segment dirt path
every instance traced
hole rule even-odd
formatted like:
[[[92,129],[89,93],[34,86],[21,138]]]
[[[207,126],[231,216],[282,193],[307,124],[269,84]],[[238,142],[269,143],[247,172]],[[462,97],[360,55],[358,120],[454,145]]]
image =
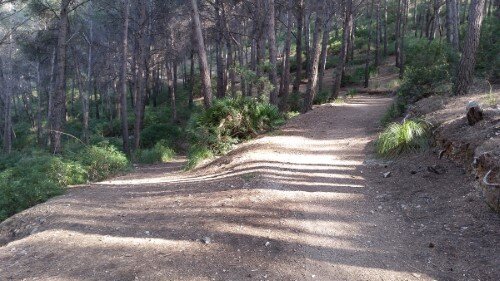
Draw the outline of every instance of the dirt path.
[[[471,280],[469,274],[484,281],[498,273],[491,266],[492,261],[485,261],[481,255],[462,261],[461,252],[453,251],[453,246],[441,248],[440,240],[431,240],[437,235],[444,236],[448,233],[441,224],[436,232],[421,231],[421,227],[406,216],[399,206],[408,197],[404,194],[407,177],[403,168],[393,170],[394,178],[384,179],[380,173],[393,166],[370,160],[372,153],[371,141],[376,137],[380,118],[391,102],[391,97],[360,95],[339,104],[326,104],[292,120],[279,131],[242,145],[231,153],[208,166],[189,173],[180,172],[181,163],[141,168],[132,174],[109,181],[71,190],[65,195],[51,200],[18,215],[0,225],[0,237],[6,244],[0,248],[0,280],[350,280]],[[455,262],[482,266],[471,273]],[[413,200],[406,209],[411,218],[424,215],[413,211]],[[457,182],[466,179],[466,175],[450,173]],[[498,247],[494,244],[486,254],[494,254]],[[435,179],[423,178],[427,182],[440,182]],[[491,237],[498,228],[489,229]],[[482,243],[479,247],[490,247]]]

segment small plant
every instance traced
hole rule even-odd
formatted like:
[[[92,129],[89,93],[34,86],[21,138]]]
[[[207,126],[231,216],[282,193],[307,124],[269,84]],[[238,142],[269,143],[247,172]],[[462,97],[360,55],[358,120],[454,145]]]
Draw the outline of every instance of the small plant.
[[[497,97],[493,92],[491,83],[488,82],[489,86],[489,90],[488,94],[486,98],[486,104],[490,107],[495,107],[498,103]]]
[[[386,126],[395,119],[402,116],[406,109],[406,105],[397,101],[393,103],[385,113],[381,119],[381,125],[385,127]]]
[[[330,97],[330,93],[327,91],[323,90],[316,95],[314,99],[314,104],[318,105],[321,104],[327,103]]]
[[[288,120],[293,118],[301,114],[299,113],[301,112],[295,111],[290,111],[285,114],[285,119]]]
[[[381,133],[376,143],[377,153],[382,156],[395,156],[405,152],[416,151],[428,147],[428,140],[430,127],[428,123],[420,120],[404,120],[404,123],[392,123]]]
[[[113,146],[104,145],[106,146],[91,146],[87,147],[75,155],[74,159],[83,165],[88,175],[88,180],[93,181],[97,181],[105,179],[120,172],[124,171],[130,166],[127,157],[121,152]]]
[[[346,95],[348,98],[355,98],[353,97],[357,94],[357,90],[355,89],[349,89]]]
[[[137,162],[145,164],[164,163],[171,161],[174,158],[175,154],[174,150],[168,147],[167,141],[159,141],[153,148],[149,149],[138,150],[135,154],[135,158]]]
[[[200,146],[193,146],[188,153],[188,161],[186,166],[186,170],[189,170],[195,167],[204,160],[207,159],[214,157],[214,155],[212,151],[206,147]]]

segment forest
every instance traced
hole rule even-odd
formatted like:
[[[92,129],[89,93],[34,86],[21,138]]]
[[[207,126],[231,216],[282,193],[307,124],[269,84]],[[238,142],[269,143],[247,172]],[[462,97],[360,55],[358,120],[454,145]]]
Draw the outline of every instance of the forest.
[[[380,159],[390,159],[432,147],[430,139],[435,139],[436,123],[412,115],[416,108],[431,109],[438,101],[432,100],[429,106],[421,106],[423,102],[436,97],[453,101],[468,100],[469,126],[483,118],[484,105],[486,120],[498,120],[498,93],[500,57],[500,0],[118,0],[0,0],[0,188],[0,222],[22,211],[65,193],[74,186],[85,186],[131,173],[140,173],[144,167],[167,167],[181,160],[180,173],[200,172],[199,166],[213,160],[224,167],[224,156],[232,157],[234,149],[253,140],[257,143],[265,135],[286,138],[281,129],[296,126],[304,131],[320,128],[324,122],[347,122],[344,127],[334,129],[338,134],[346,128],[356,129],[358,117],[371,116],[369,106],[378,106],[375,100],[368,104],[357,104],[357,99],[379,97],[391,99],[381,116],[374,115],[368,128],[379,132],[373,148]],[[488,133],[494,148],[492,153],[498,155],[498,126]],[[325,105],[332,105],[332,113],[313,120],[312,112],[323,110]],[[498,162],[494,168],[486,170],[485,182],[498,174]],[[480,106],[471,94],[486,94]],[[427,173],[439,175],[441,169],[429,165]],[[396,172],[384,171],[383,178],[392,178]],[[320,139],[329,136],[331,129],[324,129]],[[259,173],[253,172],[240,177],[250,179]],[[448,155],[444,147],[439,156]],[[465,110],[467,104],[460,104],[460,110]],[[292,280],[276,276],[276,280]],[[190,279],[196,276],[180,275]]]

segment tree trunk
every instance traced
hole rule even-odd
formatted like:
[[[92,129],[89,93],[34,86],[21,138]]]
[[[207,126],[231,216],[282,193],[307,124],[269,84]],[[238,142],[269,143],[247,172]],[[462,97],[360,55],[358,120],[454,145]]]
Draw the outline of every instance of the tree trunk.
[[[482,25],[485,0],[472,0],[469,10],[467,34],[464,41],[462,57],[459,64],[455,88],[455,95],[464,95],[468,93],[468,90],[473,81],[474,70],[476,62],[476,55],[480,37],[481,25]]]
[[[120,65],[120,83],[118,88],[120,97],[120,107],[121,127],[122,133],[123,149],[126,154],[130,155],[129,133],[128,128],[128,118],[127,95],[127,73],[128,33],[129,19],[130,9],[129,0],[124,0],[123,15],[124,18],[122,34]]]
[[[90,15],[89,38],[88,54],[87,67],[87,91],[83,91],[81,94],[82,101],[83,127],[83,139],[85,143],[88,143],[90,139],[89,128],[89,110],[90,112],[89,103],[89,96],[91,92],[92,82],[92,71],[93,49],[93,36],[94,32],[93,27],[93,20],[92,15]],[[89,14],[92,10],[92,0],[90,0],[88,8]]]
[[[334,71],[334,84],[331,99],[337,98],[340,90],[342,79],[343,74],[349,49],[349,42],[351,37],[351,33],[353,30],[353,13],[352,0],[346,0],[345,11],[345,16],[343,30],[343,39],[339,57],[339,62],[337,66]]]
[[[387,0],[384,0],[384,14],[383,33],[383,51],[384,57],[388,55],[388,47],[387,28],[388,17],[387,6]]]
[[[402,23],[402,27],[400,43],[401,50],[400,51],[400,59],[399,78],[403,79],[405,68],[405,36],[407,24],[408,14],[408,1],[410,0],[402,0],[403,2]]]
[[[304,8],[304,0],[297,0],[297,24],[296,47],[296,75],[295,80],[293,86],[293,92],[299,92],[301,82],[302,74],[302,49],[303,45],[302,41],[303,31]]]
[[[290,86],[290,55],[291,47],[292,25],[292,15],[291,10],[293,6],[292,0],[288,0],[287,15],[287,26],[285,43],[284,52],[284,64],[282,78],[282,91],[280,94],[281,99],[280,101],[279,108],[281,112],[288,112],[288,101]]]
[[[67,43],[69,24],[68,15],[69,11],[69,7],[71,0],[62,0],[60,5],[61,9],[59,17],[59,25],[57,49],[57,57],[55,90],[54,92],[52,109],[50,113],[50,127],[51,149],[53,153],[59,154],[62,150],[61,135],[65,121],[66,113],[66,83]]]
[[[277,63],[277,54],[276,41],[275,18],[275,5],[274,0],[268,0],[268,26],[267,24],[268,31],[269,45],[269,49],[270,67],[271,65],[270,74],[270,81],[273,87],[270,93],[270,103],[273,105],[278,105],[278,86]]]
[[[371,50],[372,32],[372,28],[373,12],[374,0],[371,1],[371,6],[368,12],[367,13],[367,17],[369,18],[368,29],[368,43],[366,55],[365,59],[364,88],[368,88],[369,84],[370,72],[369,73],[370,63]]]
[[[225,68],[223,60],[223,31],[223,26],[221,12],[221,5],[220,0],[215,0],[216,36],[215,44],[216,52],[216,60],[217,82],[217,91],[216,95],[218,99],[224,98],[226,93],[225,72]]]
[[[319,68],[319,58],[320,60],[322,41],[324,24],[323,21],[323,16],[325,5],[325,0],[321,0],[316,15],[315,27],[313,37],[313,42],[311,50],[312,52],[311,57],[311,61],[310,76],[308,77],[308,81],[306,94],[304,98],[304,105],[302,111],[306,112],[312,109],[313,102],[316,95],[317,89],[318,76]]]
[[[7,49],[7,59],[8,61],[5,68],[8,72],[4,74],[2,73],[2,83],[5,90],[5,93],[3,97],[4,108],[3,112],[4,116],[3,139],[3,150],[5,154],[10,154],[12,150],[12,109],[13,87],[13,82],[14,78],[13,73],[13,65],[12,61],[13,57],[13,48],[14,42],[9,42]],[[12,41],[12,33],[9,37],[9,41]],[[3,66],[0,60],[0,68],[4,67]]]
[[[446,19],[447,35],[447,39],[454,49],[458,51],[459,49],[459,36],[458,13],[458,0],[446,0]]]
[[[377,69],[380,64],[380,51],[381,33],[382,33],[381,28],[381,16],[380,11],[381,13],[380,6],[380,1],[382,0],[376,0],[376,30],[375,49],[375,60],[374,64]]]
[[[304,19],[305,46],[306,72],[306,77],[310,78],[311,57],[310,32],[311,34],[310,25],[310,21],[311,13],[308,13],[308,9],[307,7],[309,3],[307,0],[305,3],[306,6],[305,11],[306,13]]]
[[[212,104],[212,95],[210,75],[208,71],[208,65],[203,36],[199,14],[198,9],[197,0],[191,0],[191,4],[192,8],[194,25],[198,48],[199,61],[200,67],[201,82],[202,86],[202,90],[204,97],[204,105],[206,109],[210,108]]]
[[[328,46],[329,40],[330,28],[328,23],[325,23],[322,39],[321,48],[321,50],[318,79],[318,93],[322,92],[324,87],[323,83],[328,55]]]
[[[146,94],[147,70],[146,71],[147,65],[146,61],[147,59],[147,43],[148,39],[147,32],[147,23],[148,19],[147,15],[146,10],[147,5],[146,0],[139,0],[139,39],[138,37],[139,45],[139,52],[138,63],[137,76],[138,90],[136,98],[135,114],[134,135],[134,147],[136,150],[140,148],[140,135],[142,130],[142,126],[144,114]]]
[[[189,87],[189,93],[188,104],[189,108],[192,108],[194,104],[194,82],[195,84],[194,77],[194,73],[195,71],[194,66],[195,68],[194,59],[194,49],[192,49],[190,55],[190,64]]]

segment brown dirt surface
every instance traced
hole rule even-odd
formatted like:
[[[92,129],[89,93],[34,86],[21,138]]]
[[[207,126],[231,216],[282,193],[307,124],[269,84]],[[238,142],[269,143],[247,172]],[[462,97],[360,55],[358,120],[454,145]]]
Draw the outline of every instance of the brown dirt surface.
[[[71,189],[68,193],[19,214],[0,224],[0,280],[497,280],[500,275],[500,218],[481,200],[471,179],[462,168],[429,152],[409,156],[390,161],[374,158],[373,143],[379,130],[379,120],[392,101],[390,96],[358,95],[341,103],[321,105],[310,112],[292,119],[280,130],[240,145],[233,152],[191,172],[182,172],[182,160],[165,165],[139,167],[134,173],[104,182]],[[440,165],[440,174],[429,172],[427,166]],[[392,177],[385,178],[381,175],[389,171]]]

